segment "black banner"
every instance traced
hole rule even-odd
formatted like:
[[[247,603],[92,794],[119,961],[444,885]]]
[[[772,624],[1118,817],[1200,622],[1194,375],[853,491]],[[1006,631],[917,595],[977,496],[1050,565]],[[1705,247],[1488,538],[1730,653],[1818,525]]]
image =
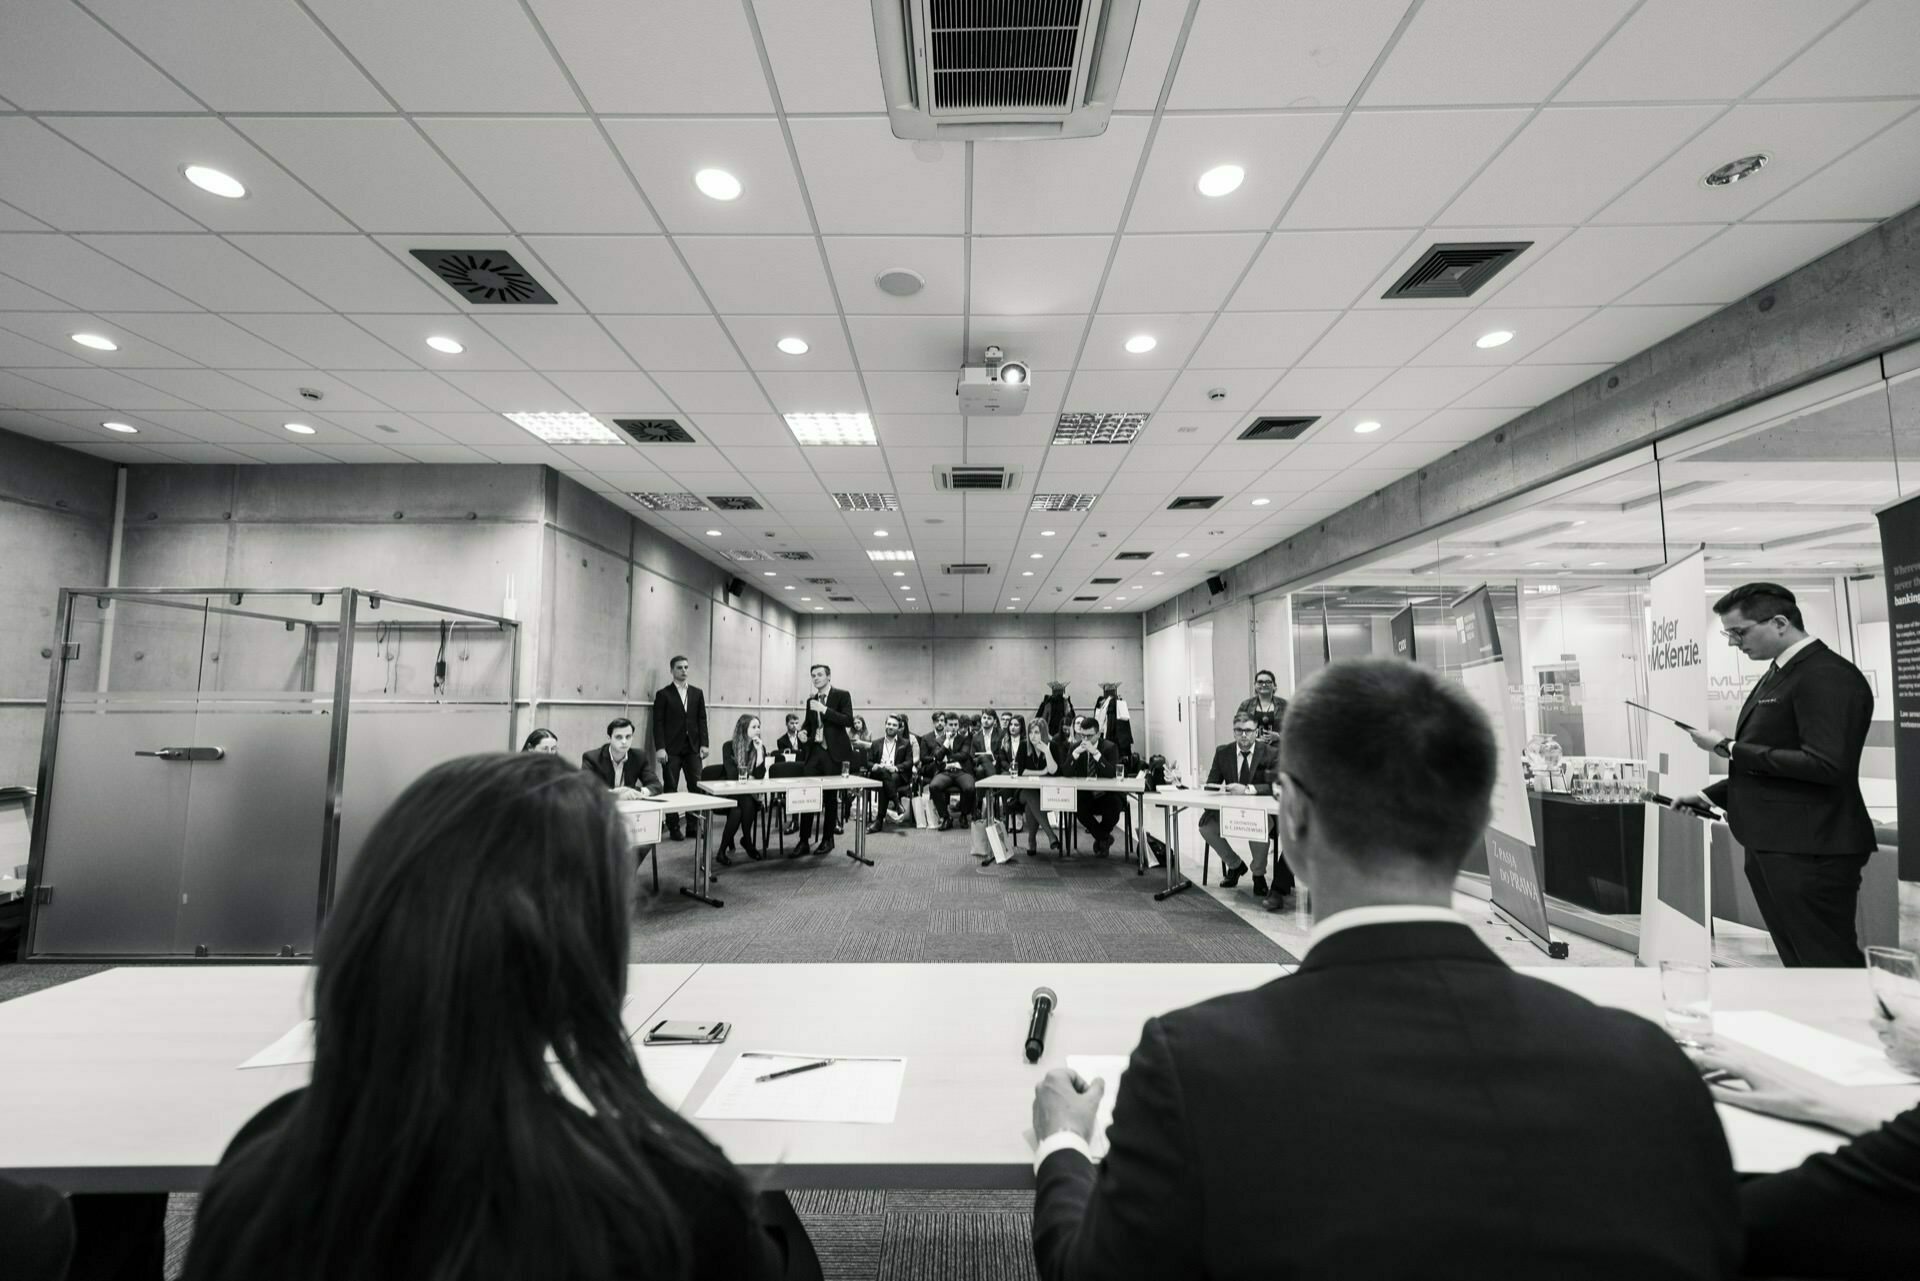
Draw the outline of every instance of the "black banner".
[[[1902,826],[1898,873],[1902,880],[1920,880],[1920,497],[1908,499],[1878,512],[1888,606],[1891,659],[1897,817]]]
[[[1417,661],[1414,613],[1411,604],[1390,618],[1391,635],[1394,655],[1410,661]]]

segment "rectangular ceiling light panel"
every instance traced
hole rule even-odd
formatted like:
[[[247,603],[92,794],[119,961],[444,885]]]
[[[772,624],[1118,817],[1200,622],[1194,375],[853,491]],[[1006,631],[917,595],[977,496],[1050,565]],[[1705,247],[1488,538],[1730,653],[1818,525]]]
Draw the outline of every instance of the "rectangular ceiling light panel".
[[[867,553],[870,560],[875,562],[894,561],[913,561],[915,557],[912,550],[878,550],[870,549]]]
[[[784,418],[797,443],[804,446],[869,446],[877,444],[877,440],[870,416],[865,413],[786,413]]]
[[[1132,443],[1151,417],[1146,412],[1071,412],[1059,414],[1052,441],[1053,445],[1123,445]]]
[[[1088,510],[1095,504],[1096,494],[1046,493],[1036,493],[1030,504],[1030,511],[1051,512],[1076,512]]]
[[[531,411],[505,413],[507,419],[547,444],[582,445],[623,444],[622,436],[606,426],[591,414],[567,411]]]

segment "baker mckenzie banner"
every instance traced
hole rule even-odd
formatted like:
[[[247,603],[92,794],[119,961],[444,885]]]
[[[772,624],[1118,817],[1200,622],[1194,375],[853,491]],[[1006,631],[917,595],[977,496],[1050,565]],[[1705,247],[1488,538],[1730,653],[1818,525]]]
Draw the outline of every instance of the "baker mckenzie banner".
[[[1639,960],[1649,966],[1666,959],[1706,965],[1711,955],[1708,827],[1695,815],[1650,804],[1644,807],[1643,874]],[[1655,574],[1649,581],[1645,650],[1646,698],[1637,700],[1675,720],[1701,727],[1708,725],[1708,684],[1706,653],[1712,616],[1706,592],[1703,551],[1697,550]],[[1685,732],[1666,719],[1628,709],[1637,726],[1642,721],[1649,790],[1671,797],[1701,791],[1711,780],[1707,757]]]
[[[1887,507],[1878,513],[1887,599],[1891,659],[1897,818],[1912,821],[1903,831],[1920,833],[1920,496]],[[1920,838],[1911,838],[1901,843],[1899,876],[1903,880],[1920,880]]]
[[[1450,603],[1447,615],[1459,653],[1465,656],[1461,674],[1462,684],[1487,715],[1496,738],[1497,774],[1485,844],[1492,903],[1501,915],[1551,956],[1565,956],[1565,945],[1552,943],[1543,887],[1544,869],[1536,841],[1521,761],[1524,730],[1522,710],[1513,697],[1488,589],[1483,585]]]

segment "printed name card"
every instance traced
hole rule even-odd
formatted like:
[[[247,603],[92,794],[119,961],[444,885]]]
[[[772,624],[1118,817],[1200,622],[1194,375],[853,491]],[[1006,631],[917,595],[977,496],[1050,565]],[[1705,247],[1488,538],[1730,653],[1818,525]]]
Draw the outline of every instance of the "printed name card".
[[[1220,812],[1222,836],[1227,839],[1241,839],[1266,842],[1268,836],[1268,815],[1261,810],[1231,808],[1222,808]]]
[[[823,790],[819,785],[809,787],[795,787],[785,790],[786,809],[789,814],[817,814],[822,812],[822,800]]]
[[[629,844],[636,846],[659,844],[661,837],[661,810],[650,805],[643,809],[636,806],[622,807],[622,815],[626,825]]]
[[[1072,786],[1044,784],[1040,787],[1041,797],[1041,807],[1044,812],[1055,812],[1072,811],[1077,808],[1077,789]]]

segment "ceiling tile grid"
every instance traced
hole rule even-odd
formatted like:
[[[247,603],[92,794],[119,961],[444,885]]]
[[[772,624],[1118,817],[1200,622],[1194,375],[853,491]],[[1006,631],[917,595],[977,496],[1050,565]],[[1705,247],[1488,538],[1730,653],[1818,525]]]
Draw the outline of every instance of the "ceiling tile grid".
[[[867,0],[32,0],[0,43],[0,427],[126,462],[548,463],[703,554],[798,590],[794,607],[893,613],[929,609],[1138,611],[1192,585],[1704,317],[1920,200],[1920,72],[1904,0],[1143,0],[1116,112],[1100,137],[1067,141],[903,142],[887,121]],[[1511,240],[1529,246],[1472,296],[1382,297],[1433,244]],[[1026,411],[1009,419],[961,417],[956,369],[996,343],[1033,370]],[[688,443],[544,444],[505,415],[580,411],[612,420],[671,420]],[[451,251],[451,270],[477,289],[506,282],[506,252],[553,302],[473,303],[413,253]],[[869,415],[874,444],[802,445],[782,414]],[[1054,445],[1055,415],[1144,415],[1109,424],[1116,443]],[[1011,487],[954,491],[951,468],[1008,468]],[[188,183],[188,165],[238,178],[246,195],[227,200]],[[837,578],[853,602],[800,604],[807,574]],[[1240,439],[1264,417],[1306,420],[1282,440]],[[1747,154],[1766,166],[1720,187],[1704,176]],[[655,510],[637,496],[692,494],[706,510]],[[1239,166],[1238,188],[1203,194],[1200,176]],[[1088,584],[1137,547],[1117,591]],[[905,295],[879,287],[890,271],[918,277]],[[951,578],[943,566],[984,560],[989,572]],[[1179,497],[1214,498],[1211,508],[1169,511]]]

